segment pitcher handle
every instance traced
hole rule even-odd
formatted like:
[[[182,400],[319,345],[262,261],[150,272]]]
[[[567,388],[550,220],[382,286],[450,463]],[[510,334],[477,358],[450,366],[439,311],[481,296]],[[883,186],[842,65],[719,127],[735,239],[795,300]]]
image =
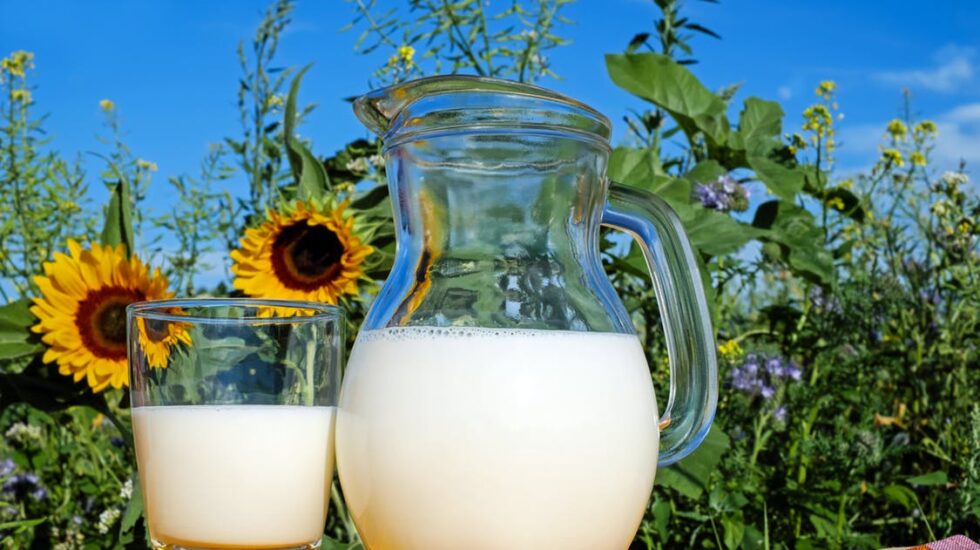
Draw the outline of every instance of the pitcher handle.
[[[648,191],[612,182],[602,218],[602,223],[630,234],[640,244],[652,279],[665,333],[670,367],[670,381],[668,402],[659,423],[661,434],[659,465],[664,466],[674,463],[691,453],[707,435],[715,413],[717,402],[717,369],[714,336],[700,275],[692,248],[678,217],[666,202]]]

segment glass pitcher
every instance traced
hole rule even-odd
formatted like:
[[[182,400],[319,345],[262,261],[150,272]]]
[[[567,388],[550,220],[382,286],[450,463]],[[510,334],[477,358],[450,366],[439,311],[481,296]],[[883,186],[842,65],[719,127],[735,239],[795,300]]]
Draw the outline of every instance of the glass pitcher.
[[[421,79],[372,92],[355,101],[356,116],[382,138],[397,237],[395,266],[366,317],[350,358],[340,398],[337,431],[338,472],[350,513],[367,549],[611,549],[629,546],[646,509],[657,465],[667,465],[690,453],[706,435],[716,408],[717,380],[713,333],[693,252],[674,212],[653,194],[609,182],[605,176],[611,125],[607,118],[582,103],[535,86],[487,78],[450,76]],[[659,420],[651,374],[629,315],[604,274],[599,251],[600,224],[623,230],[639,241],[652,274],[667,342],[671,376],[668,404]]]

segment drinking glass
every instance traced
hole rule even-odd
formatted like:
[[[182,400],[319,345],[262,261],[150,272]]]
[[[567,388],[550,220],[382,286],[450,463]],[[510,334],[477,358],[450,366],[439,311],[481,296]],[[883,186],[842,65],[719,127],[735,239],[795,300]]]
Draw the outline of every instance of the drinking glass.
[[[333,472],[334,428],[344,349],[343,312],[336,307],[313,303],[241,299],[146,301],[127,307],[132,413],[137,460],[147,522],[153,548],[186,549],[246,548],[255,549],[306,549],[319,547],[326,518]]]

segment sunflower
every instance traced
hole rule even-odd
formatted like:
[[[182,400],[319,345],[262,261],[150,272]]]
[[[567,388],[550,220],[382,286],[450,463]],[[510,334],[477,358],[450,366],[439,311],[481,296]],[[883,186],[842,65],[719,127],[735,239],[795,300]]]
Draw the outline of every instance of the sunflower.
[[[267,220],[258,227],[248,229],[240,242],[240,249],[230,252],[234,263],[231,270],[235,274],[234,287],[253,297],[301,300],[336,304],[341,296],[356,293],[358,281],[364,277],[364,259],[375,250],[361,240],[355,231],[355,218],[345,214],[346,202],[333,206],[320,207],[316,202],[298,201],[291,207],[267,213]]]
[[[146,359],[147,363],[151,368],[166,368],[171,348],[179,343],[190,345],[191,341],[188,331],[190,325],[186,323],[153,319],[147,319],[143,317],[137,317],[138,339]],[[176,314],[180,313],[176,307],[170,312]]]
[[[40,320],[31,330],[42,335],[42,340],[48,347],[42,358],[45,363],[57,362],[60,374],[73,377],[76,383],[84,379],[96,393],[110,387],[119,388],[128,385],[126,319],[125,306],[137,301],[163,299],[173,296],[167,289],[167,280],[157,268],[151,272],[135,255],[127,259],[123,246],[111,247],[93,243],[90,249],[83,249],[76,241],[68,240],[69,255],[56,253],[53,261],[44,264],[45,276],[34,277],[42,296],[35,298],[31,311]],[[157,364],[169,351],[165,338],[147,338],[147,354]]]

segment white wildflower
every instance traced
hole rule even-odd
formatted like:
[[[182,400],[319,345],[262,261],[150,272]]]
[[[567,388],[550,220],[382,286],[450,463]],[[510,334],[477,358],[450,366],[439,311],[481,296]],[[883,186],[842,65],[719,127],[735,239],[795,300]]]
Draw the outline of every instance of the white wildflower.
[[[22,422],[15,422],[5,433],[5,438],[16,441],[19,443],[24,444],[30,441],[39,441],[42,437],[41,429],[37,426],[26,424]]]
[[[119,518],[121,514],[120,510],[117,508],[110,508],[105,510],[100,514],[97,529],[100,534],[108,534],[111,528]]]
[[[367,172],[369,169],[368,160],[364,157],[358,157],[358,158],[347,162],[345,167],[348,171],[357,173],[362,172]]]
[[[133,484],[132,479],[128,479],[123,485],[120,491],[119,495],[121,499],[127,500],[131,499],[133,492]]]

